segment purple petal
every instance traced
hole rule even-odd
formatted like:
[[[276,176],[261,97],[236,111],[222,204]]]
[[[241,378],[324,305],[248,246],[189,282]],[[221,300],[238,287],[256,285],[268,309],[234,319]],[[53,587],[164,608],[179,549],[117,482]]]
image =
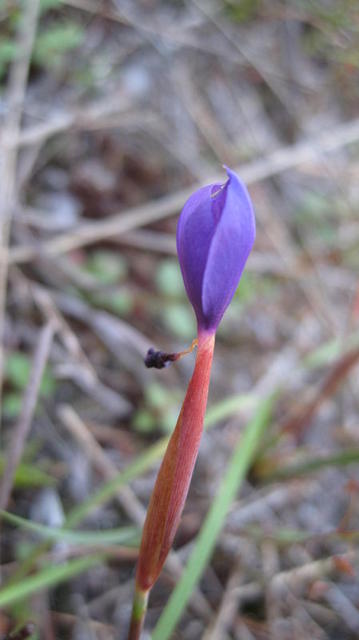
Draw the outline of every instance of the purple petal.
[[[235,173],[227,168],[228,180],[223,186],[217,184],[204,187],[191,196],[183,208],[177,227],[177,249],[186,291],[196,313],[199,329],[210,331],[215,331],[224,313],[234,294],[255,238],[255,222],[253,210],[247,190]]]
[[[203,277],[207,262],[208,253],[216,226],[212,210],[211,192],[216,185],[210,185],[200,189],[191,196],[185,204],[177,225],[177,250],[184,283],[188,297],[194,307],[198,321],[202,315],[201,304]]]
[[[216,328],[220,321],[235,292],[255,239],[255,221],[253,209],[247,189],[234,173],[227,168],[228,179],[225,203],[209,249],[206,267],[203,277],[202,286],[202,304],[203,314],[209,324],[208,328]]]

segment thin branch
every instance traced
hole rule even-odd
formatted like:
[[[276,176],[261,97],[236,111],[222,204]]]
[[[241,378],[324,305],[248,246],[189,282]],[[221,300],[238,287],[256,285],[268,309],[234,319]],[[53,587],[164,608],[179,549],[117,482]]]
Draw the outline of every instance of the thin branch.
[[[114,94],[113,98],[96,102],[85,108],[78,108],[62,113],[36,125],[26,127],[15,136],[11,137],[7,143],[9,149],[22,148],[42,144],[52,137],[56,135],[70,132],[74,130],[87,131],[116,127],[127,128],[159,127],[158,117],[149,110],[134,110],[118,94]]]
[[[137,228],[171,216],[180,210],[186,200],[199,185],[195,184],[190,187],[129,210],[120,212],[106,219],[80,226],[74,231],[61,234],[56,237],[37,246],[16,247],[9,252],[9,263],[24,263],[34,260],[41,252],[46,255],[58,255],[111,237],[118,234],[122,234]],[[264,158],[235,169],[246,183],[250,185],[306,163],[316,161],[321,154],[334,151],[359,140],[359,118],[322,133],[314,140],[279,149]],[[204,184],[220,182],[224,176],[213,175],[208,177]]]
[[[41,331],[34,357],[29,381],[24,394],[22,409],[19,419],[13,431],[7,455],[7,464],[4,472],[0,489],[0,508],[5,510],[10,496],[16,470],[22,456],[26,440],[30,430],[40,389],[41,382],[50,351],[52,341],[54,333],[54,328],[52,323],[48,323]]]
[[[58,415],[62,423],[77,442],[86,456],[102,475],[107,480],[113,479],[117,475],[118,470],[109,457],[98,443],[85,423],[70,405],[61,405],[58,409]],[[130,518],[137,524],[142,526],[145,515],[145,510],[135,495],[129,487],[126,486],[119,488],[116,495],[122,507]]]
[[[243,571],[238,562],[227,582],[219,608],[210,624],[203,635],[203,640],[223,640],[227,636],[226,631],[231,628],[232,622],[238,610],[238,597],[236,591],[241,583]]]
[[[300,406],[294,409],[294,415],[289,416],[281,427],[281,432],[290,432],[300,441],[308,428],[313,418],[324,402],[335,394],[338,388],[344,381],[358,363],[359,359],[359,349],[353,349],[339,358],[331,368],[320,386],[314,390],[312,398],[306,403],[301,402]]]
[[[4,332],[4,327],[6,296],[6,288],[8,268],[8,245],[12,215],[17,196],[16,188],[17,148],[8,145],[13,138],[18,136],[21,125],[21,120],[31,56],[37,28],[39,9],[39,0],[32,0],[26,3],[19,29],[17,47],[18,55],[10,71],[7,99],[7,114],[2,129],[2,134],[0,140],[0,190],[1,194],[0,207],[0,422],[1,420],[1,402],[3,359],[3,349],[2,344]]]

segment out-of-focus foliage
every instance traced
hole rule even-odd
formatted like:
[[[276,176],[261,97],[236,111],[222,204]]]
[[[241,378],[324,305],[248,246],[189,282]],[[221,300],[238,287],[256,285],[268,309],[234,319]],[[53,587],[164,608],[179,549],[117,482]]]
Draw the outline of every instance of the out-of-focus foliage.
[[[74,20],[60,18],[59,11],[63,5],[61,0],[41,0],[40,7],[40,13],[43,20],[37,34],[32,56],[32,63],[42,68],[53,69],[59,67],[64,61],[65,56],[80,46],[86,36],[83,27]],[[4,79],[10,63],[14,61],[19,54],[19,48],[15,40],[17,27],[22,18],[21,9],[21,3],[15,3],[9,5],[6,21],[0,24],[0,81]]]
[[[9,103],[10,64],[21,65],[17,33],[29,0],[0,1],[0,162],[16,149],[16,166],[9,244],[1,254],[9,257],[5,315],[0,480],[5,473],[12,436],[18,425],[42,325],[55,318],[56,330],[35,410],[14,479],[7,510],[45,531],[56,526],[57,542],[34,538],[34,531],[3,521],[0,552],[4,582],[0,592],[8,603],[0,612],[0,636],[33,619],[38,637],[126,637],[136,549],[106,544],[106,558],[72,557],[83,552],[61,538],[61,527],[75,537],[86,531],[90,538],[140,523],[170,431],[174,428],[186,385],[193,369],[194,352],[162,371],[146,370],[143,360],[150,346],[170,353],[187,348],[195,336],[195,318],[186,298],[175,252],[176,221],[189,189],[224,176],[223,163],[247,177],[256,212],[258,232],[253,255],[217,336],[206,426],[189,498],[174,549],[184,568],[220,485],[227,484],[229,463],[254,412],[266,396],[276,391],[272,420],[263,436],[240,493],[232,497],[228,517],[222,512],[205,540],[215,547],[206,570],[186,610],[186,598],[176,596],[176,610],[183,614],[175,633],[184,640],[213,634],[229,595],[240,594],[232,617],[216,637],[294,637],[357,640],[358,631],[345,611],[355,612],[358,600],[357,565],[350,554],[358,546],[358,385],[357,366],[359,302],[358,167],[357,105],[359,81],[357,0],[262,0],[74,2],[41,0],[23,105]],[[153,630],[178,575],[169,566],[149,607],[148,630]],[[9,148],[1,145],[8,115],[21,108],[20,130],[11,132]],[[201,563],[191,560],[186,585],[191,585]],[[283,596],[286,580],[290,581],[290,598]],[[203,599],[208,601],[210,616],[203,615]],[[310,585],[299,576],[311,574]]]
[[[23,393],[29,381],[30,377],[31,364],[29,356],[20,352],[12,352],[6,359],[5,363],[4,378],[8,388],[4,396],[3,403],[3,410],[8,417],[14,417],[18,415],[20,411]],[[46,398],[50,398],[56,390],[56,382],[49,367],[48,367],[44,374],[40,388],[41,397]]]

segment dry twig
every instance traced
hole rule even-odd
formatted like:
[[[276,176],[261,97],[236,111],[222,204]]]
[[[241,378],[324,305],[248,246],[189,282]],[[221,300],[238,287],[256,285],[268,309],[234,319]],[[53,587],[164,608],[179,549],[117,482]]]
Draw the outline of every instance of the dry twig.
[[[58,414],[62,423],[77,442],[89,460],[103,476],[107,480],[112,479],[119,472],[108,456],[97,442],[91,432],[72,407],[68,405],[61,405],[58,409]],[[145,511],[135,495],[129,487],[121,487],[116,494],[121,505],[129,517],[138,525],[142,526],[145,515]]]
[[[64,233],[51,240],[43,242],[40,246],[15,247],[10,252],[9,263],[25,263],[33,260],[41,254],[54,255],[65,253],[74,249],[95,243],[163,219],[169,217],[178,211],[197,185],[192,186],[148,203],[114,215],[105,220],[81,225],[73,232]],[[325,132],[312,141],[299,143],[295,145],[279,149],[263,159],[257,160],[236,169],[244,181],[249,185],[279,174],[286,170],[311,162],[316,161],[321,154],[328,153],[355,142],[359,139],[359,118]],[[221,182],[222,176],[215,175],[208,178],[204,183],[212,183]]]
[[[25,8],[19,27],[16,58],[10,72],[7,99],[6,104],[7,112],[0,139],[0,190],[1,194],[0,207],[0,423],[1,421],[1,402],[3,359],[3,342],[8,264],[8,244],[12,214],[17,197],[16,190],[17,148],[12,146],[12,140],[18,136],[21,125],[21,120],[31,56],[36,33],[39,9],[39,0],[33,0],[25,4]]]
[[[0,508],[5,510],[10,495],[17,466],[21,459],[25,444],[31,425],[39,393],[41,382],[49,354],[54,332],[54,328],[52,323],[48,323],[42,330],[40,334],[38,343],[34,357],[29,382],[25,391],[21,413],[18,421],[13,430],[8,452],[7,457],[7,464],[5,468],[0,489]]]
[[[282,427],[282,431],[287,431],[293,433],[298,440],[302,438],[304,433],[308,428],[312,419],[325,401],[337,392],[338,388],[358,363],[359,359],[359,349],[354,349],[345,354],[334,364],[321,385],[314,393],[313,397],[305,404],[301,403],[300,407],[295,411],[294,415],[290,416],[285,422]]]

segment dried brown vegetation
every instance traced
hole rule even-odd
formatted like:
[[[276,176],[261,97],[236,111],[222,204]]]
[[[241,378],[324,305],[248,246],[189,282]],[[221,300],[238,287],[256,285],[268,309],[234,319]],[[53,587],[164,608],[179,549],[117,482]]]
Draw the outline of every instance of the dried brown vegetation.
[[[187,506],[172,554],[151,598],[146,626],[153,629],[183,569],[241,432],[262,400],[275,393],[273,416],[252,468],[225,521],[210,562],[171,637],[186,640],[305,640],[355,640],[359,635],[359,471],[358,386],[359,302],[358,143],[359,31],[357,1],[174,1],[10,0],[0,4],[0,242],[1,413],[0,506],[23,520],[3,518],[1,542],[0,637],[13,638],[30,637],[124,639],[130,614],[138,537],[167,433],[173,427],[193,361],[191,355],[161,372],[146,369],[143,360],[150,346],[170,353],[182,350],[194,339],[193,317],[185,297],[175,254],[175,220],[187,196],[199,185],[220,176],[223,162],[236,169],[249,186],[256,210],[258,234],[248,271],[224,320],[216,346],[208,422]]]

